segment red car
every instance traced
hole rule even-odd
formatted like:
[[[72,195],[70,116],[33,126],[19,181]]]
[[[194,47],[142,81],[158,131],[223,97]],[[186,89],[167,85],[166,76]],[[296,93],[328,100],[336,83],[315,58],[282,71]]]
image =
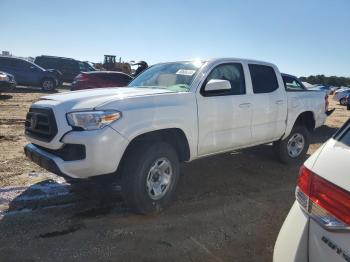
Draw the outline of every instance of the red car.
[[[71,91],[79,90],[96,88],[115,87],[123,87],[128,85],[133,78],[125,73],[112,71],[93,71],[89,72],[84,72],[78,75],[74,80],[71,87]]]

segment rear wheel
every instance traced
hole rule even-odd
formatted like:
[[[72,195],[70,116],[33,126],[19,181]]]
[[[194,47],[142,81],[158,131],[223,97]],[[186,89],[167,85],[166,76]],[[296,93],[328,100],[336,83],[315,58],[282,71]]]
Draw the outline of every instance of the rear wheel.
[[[51,91],[55,89],[56,87],[56,81],[54,79],[50,78],[46,78],[44,79],[43,79],[41,84],[42,90],[47,91]]]
[[[293,128],[290,134],[286,139],[277,141],[273,143],[274,150],[281,162],[288,164],[294,163],[299,161],[304,158],[309,147],[310,142],[309,137],[309,132],[305,126],[300,125],[293,127]]]
[[[156,142],[154,143],[140,144],[135,146],[128,153],[121,169],[121,184],[123,197],[128,207],[134,212],[141,213],[159,212],[170,204],[174,200],[176,186],[179,178],[179,160],[175,149],[169,144],[162,142]]]

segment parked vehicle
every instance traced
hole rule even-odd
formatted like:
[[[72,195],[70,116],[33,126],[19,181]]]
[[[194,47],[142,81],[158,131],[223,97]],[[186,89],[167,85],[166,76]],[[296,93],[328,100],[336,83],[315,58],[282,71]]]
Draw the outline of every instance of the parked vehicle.
[[[316,86],[308,89],[313,90],[318,90],[323,91],[328,95],[330,95],[332,92],[332,90],[330,86],[329,86],[319,85],[321,86]]]
[[[42,67],[48,69],[54,69],[59,71],[62,75],[62,82],[66,82],[71,83],[77,75],[81,73],[81,72],[85,72],[96,71],[96,69],[91,66],[88,62],[84,62],[80,61],[70,58],[51,56],[39,56],[35,58],[34,63],[41,66]]]
[[[338,131],[338,132],[312,155],[301,167],[296,189],[296,200],[289,213],[279,233],[274,250],[274,257],[273,261],[277,262],[281,261],[286,262],[306,262],[310,261],[325,262],[350,261],[350,178],[349,174],[350,166],[350,119]]]
[[[350,94],[345,97],[347,108],[347,110],[350,110]]]
[[[0,56],[0,70],[8,73],[14,76],[18,84],[23,85],[37,86],[41,86],[43,90],[48,91],[52,91],[57,87],[58,81],[55,73],[48,71],[33,63],[23,59],[12,57],[8,57]]]
[[[342,89],[344,90],[335,93],[333,97],[334,100],[338,102],[342,105],[346,105],[346,96],[350,94],[350,89]]]
[[[282,72],[282,77],[286,90],[291,91],[304,91],[309,90],[311,89],[307,89],[301,81],[295,76],[283,73]]]
[[[304,81],[304,82],[301,83],[307,88],[307,89],[315,87],[315,85],[309,83]]]
[[[113,174],[112,177],[120,180],[123,195],[129,207],[136,212],[143,213],[161,210],[169,204],[173,198],[179,177],[179,163],[242,148],[273,142],[273,147],[280,160],[285,163],[293,163],[303,158],[308,150],[310,133],[313,129],[323,125],[326,118],[327,105],[324,92],[301,90],[297,92],[286,89],[281,75],[276,65],[257,61],[227,58],[204,61],[173,62],[154,65],[142,73],[131,82],[127,88],[116,88],[92,90],[47,96],[32,105],[28,113],[25,128],[26,137],[32,143],[25,146],[25,153],[33,161],[56,174],[73,178],[97,177],[106,174]],[[36,124],[39,117],[44,126]]]
[[[15,88],[16,86],[16,82],[14,76],[5,72],[0,71],[0,93],[3,92],[9,91]]]
[[[148,62],[143,61],[139,61],[137,62],[132,64],[132,66],[137,66],[134,73],[132,74],[134,78],[135,77],[137,76],[149,67],[147,63]]]
[[[95,71],[89,72],[79,74],[73,81],[71,89],[72,91],[79,90],[95,88],[116,87],[124,87],[128,85],[132,79],[132,77],[128,75],[121,72],[107,71]]]
[[[337,89],[336,89],[334,93],[334,94],[338,94],[337,93],[345,91],[350,89],[349,87],[341,87]]]

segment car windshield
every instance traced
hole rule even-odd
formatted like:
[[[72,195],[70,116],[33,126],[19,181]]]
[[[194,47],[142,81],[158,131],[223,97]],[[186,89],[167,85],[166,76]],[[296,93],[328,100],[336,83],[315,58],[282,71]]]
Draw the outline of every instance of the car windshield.
[[[158,64],[153,66],[146,70],[133,80],[129,85],[129,87],[156,88],[162,88],[170,90],[176,92],[188,92],[190,88],[191,83],[199,69],[203,66],[204,62],[200,61],[189,61],[187,62],[178,62]]]

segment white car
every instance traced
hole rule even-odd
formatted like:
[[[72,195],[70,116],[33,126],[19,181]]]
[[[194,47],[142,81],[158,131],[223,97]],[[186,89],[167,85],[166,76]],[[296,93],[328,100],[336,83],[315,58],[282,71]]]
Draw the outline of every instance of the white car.
[[[296,191],[296,200],[287,217],[279,233],[275,246],[273,260],[275,262],[339,262],[350,261],[350,144],[350,119],[346,124],[329,140],[308,159],[300,170]]]
[[[122,192],[127,203],[133,210],[144,213],[161,209],[168,204],[173,197],[179,176],[179,163],[233,150],[274,142],[274,147],[280,159],[286,163],[294,162],[303,157],[308,149],[310,131],[324,124],[328,104],[327,97],[323,92],[306,90],[293,76],[282,76],[276,66],[270,63],[241,59],[228,58],[205,61],[192,61],[163,63],[152,66],[133,80],[128,87],[88,90],[46,96],[32,105],[26,118],[26,137],[32,143],[25,147],[25,153],[33,161],[56,174],[80,179],[110,174],[114,177],[121,179]]]

